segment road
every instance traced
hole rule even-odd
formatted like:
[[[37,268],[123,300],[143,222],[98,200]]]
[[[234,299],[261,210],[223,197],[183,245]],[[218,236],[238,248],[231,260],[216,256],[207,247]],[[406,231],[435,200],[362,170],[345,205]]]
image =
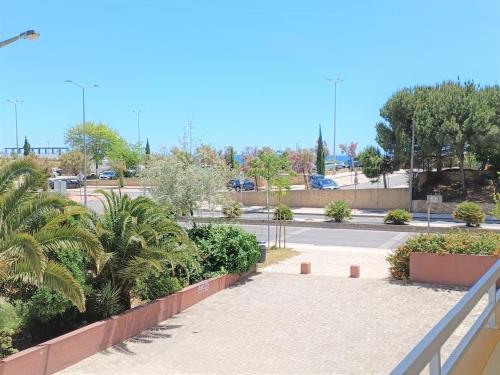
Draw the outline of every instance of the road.
[[[389,188],[394,187],[408,187],[408,177],[404,174],[392,174],[388,176],[389,184]],[[381,177],[379,183],[373,183],[369,181],[358,184],[355,189],[370,189],[383,188],[383,182]],[[347,185],[340,188],[343,189],[354,189],[355,187],[354,185]]]

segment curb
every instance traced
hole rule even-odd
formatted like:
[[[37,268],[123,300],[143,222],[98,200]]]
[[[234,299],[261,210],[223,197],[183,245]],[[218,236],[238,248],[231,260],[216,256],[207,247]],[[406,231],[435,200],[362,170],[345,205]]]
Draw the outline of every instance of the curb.
[[[341,229],[365,230],[382,231],[403,232],[422,233],[427,233],[427,227],[425,226],[404,225],[378,224],[353,223],[345,222],[340,223],[330,222],[311,222],[289,221],[286,224],[291,227],[303,227],[318,228]],[[267,225],[267,220],[233,219],[219,218],[204,218],[196,217],[196,222],[201,223],[219,223],[234,224],[257,225]],[[473,232],[482,232],[486,231],[491,232],[500,232],[500,229],[477,228],[461,227],[434,227],[430,226],[429,233],[447,233],[452,230],[458,229]],[[185,217],[179,217],[176,221],[185,222],[190,222],[189,218]]]

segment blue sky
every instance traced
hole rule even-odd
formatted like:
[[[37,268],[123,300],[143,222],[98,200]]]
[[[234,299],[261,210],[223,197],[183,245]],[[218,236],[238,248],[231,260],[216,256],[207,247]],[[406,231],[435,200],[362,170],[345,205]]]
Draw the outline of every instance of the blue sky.
[[[4,3],[0,17],[0,39],[5,39],[27,29],[36,29],[42,35],[38,41],[19,41],[0,50],[0,147],[14,146],[15,141],[13,108],[3,99],[20,97],[25,101],[19,107],[19,137],[27,136],[32,146],[63,145],[65,128],[81,120],[81,93],[63,81],[67,79],[101,86],[88,92],[87,115],[88,120],[105,122],[117,130],[130,142],[137,141],[136,118],[133,109],[142,108],[142,137],[150,139],[153,150],[176,144],[188,120],[193,122],[197,138],[218,148],[233,144],[238,151],[247,146],[296,147],[312,147],[317,136],[318,124],[322,124],[324,137],[331,148],[333,133],[333,88],[325,79],[339,77],[346,79],[338,86],[337,143],[357,141],[361,147],[374,143],[374,125],[379,119],[379,109],[391,93],[404,86],[435,83],[447,79],[472,79],[481,84],[498,84],[500,77],[500,3],[496,1],[436,0],[418,1],[252,1],[181,1],[153,0],[145,1],[89,0],[77,2],[24,0]]]

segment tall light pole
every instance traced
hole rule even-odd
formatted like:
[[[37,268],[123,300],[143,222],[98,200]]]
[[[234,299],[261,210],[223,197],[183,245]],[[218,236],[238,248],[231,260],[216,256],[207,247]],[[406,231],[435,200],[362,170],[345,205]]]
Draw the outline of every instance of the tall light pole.
[[[86,130],[85,109],[85,90],[89,88],[95,88],[100,86],[93,84],[95,85],[84,86],[71,80],[67,80],[64,82],[70,83],[74,85],[82,90],[82,106],[83,128],[83,138],[84,160],[83,171],[85,180],[84,183],[84,206],[87,207],[87,182],[86,177],[87,179],[87,134]]]
[[[16,141],[16,159],[18,159],[19,152],[18,133],[18,117],[17,104],[24,102],[20,99],[18,98],[14,100],[5,100],[8,102],[12,104],[13,104],[14,108],[15,116],[15,123]]]
[[[409,185],[408,208],[409,212],[412,212],[412,205],[413,185],[413,179],[414,159],[414,155],[415,133],[415,125],[413,120],[412,122],[412,128],[411,147],[410,164]]]
[[[334,85],[334,125],[333,146],[333,174],[337,173],[336,172],[336,114],[337,88],[337,84],[345,80],[343,79],[338,78],[334,79],[331,79],[327,78],[328,81]]]
[[[141,111],[143,110],[137,109],[139,110],[134,110],[131,112],[137,113],[137,128],[138,140],[137,144],[140,145],[141,140],[140,135],[140,115],[145,112]]]
[[[20,39],[36,40],[39,38],[40,34],[33,30],[28,30],[24,32],[23,32],[16,36],[0,42],[0,48],[4,47],[10,44],[15,42]]]

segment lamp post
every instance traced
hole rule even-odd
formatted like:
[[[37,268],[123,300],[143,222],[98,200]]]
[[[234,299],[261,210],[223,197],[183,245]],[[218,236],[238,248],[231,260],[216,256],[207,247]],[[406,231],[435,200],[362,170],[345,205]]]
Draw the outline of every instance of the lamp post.
[[[20,99],[18,98],[14,100],[5,100],[8,102],[12,104],[13,104],[14,108],[15,116],[15,123],[16,141],[16,159],[18,159],[19,152],[18,133],[18,117],[17,104],[24,102]]]
[[[415,125],[413,120],[412,122],[412,132],[411,145],[410,166],[409,183],[409,187],[408,206],[409,212],[412,212],[413,204],[412,206],[413,185],[413,178],[414,160],[414,156],[415,134]]]
[[[337,88],[337,84],[345,80],[343,79],[338,78],[334,79],[330,79],[328,78],[327,80],[334,85],[334,125],[333,146],[333,174],[337,173],[336,172],[336,106]]]
[[[0,48],[4,47],[10,44],[15,42],[20,39],[36,40],[39,38],[40,34],[33,30],[28,30],[24,32],[23,32],[16,36],[0,42]]]
[[[137,143],[139,147],[141,141],[140,134],[140,115],[144,113],[143,111],[139,109],[140,110],[134,110],[131,112],[137,113],[137,127],[138,141]]]
[[[96,88],[100,86],[93,84],[95,85],[84,86],[71,80],[67,80],[64,82],[70,83],[74,85],[82,90],[82,106],[83,128],[83,138],[84,160],[83,171],[85,180],[84,185],[84,206],[87,207],[87,179],[86,181],[87,175],[87,142],[86,138],[87,136],[86,131],[85,108],[85,90],[89,88]]]

